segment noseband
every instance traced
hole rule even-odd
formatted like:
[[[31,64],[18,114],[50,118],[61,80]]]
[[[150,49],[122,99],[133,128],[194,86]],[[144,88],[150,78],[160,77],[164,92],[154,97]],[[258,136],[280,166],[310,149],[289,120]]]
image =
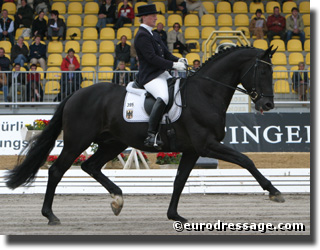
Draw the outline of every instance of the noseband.
[[[240,81],[241,82],[243,78],[247,75],[252,68],[254,68],[253,81],[253,86],[250,92],[242,88],[236,87],[231,86],[216,80],[207,76],[201,75],[199,75],[203,78],[227,87],[241,92],[249,96],[252,100],[254,102],[258,101],[261,97],[274,97],[274,95],[268,95],[263,93],[259,94],[256,90],[256,84],[257,70],[259,63],[263,63],[271,66],[272,68],[273,64],[265,61],[258,58],[256,58],[255,62],[244,74],[241,78]]]

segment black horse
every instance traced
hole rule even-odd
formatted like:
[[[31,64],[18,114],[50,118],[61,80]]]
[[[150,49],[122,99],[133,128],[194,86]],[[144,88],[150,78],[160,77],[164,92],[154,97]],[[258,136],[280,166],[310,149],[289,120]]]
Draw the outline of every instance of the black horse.
[[[235,47],[219,53],[212,57],[195,73],[186,79],[184,93],[185,102],[181,116],[173,125],[176,135],[176,142],[177,150],[183,153],[174,183],[174,188],[170,204],[167,213],[167,217],[172,220],[186,222],[187,220],[178,214],[177,209],[180,196],[189,175],[199,156],[214,158],[237,164],[246,169],[253,175],[263,189],[269,191],[270,199],[277,202],[284,202],[282,195],[257,169],[252,161],[246,156],[221,144],[225,134],[225,126],[226,112],[237,85],[241,82],[245,92],[250,96],[255,104],[255,109],[262,112],[273,108],[272,67],[271,58],[275,51],[271,47],[265,50],[248,47]],[[6,183],[8,187],[13,189],[19,186],[32,182],[38,170],[42,166],[53,147],[62,128],[64,132],[64,147],[56,162],[49,168],[49,177],[42,212],[43,216],[47,217],[50,225],[60,224],[60,220],[53,214],[52,207],[56,186],[77,157],[93,142],[98,143],[98,149],[95,154],[82,164],[81,168],[108,190],[113,199],[111,206],[115,215],[119,214],[123,205],[122,190],[101,172],[102,165],[114,158],[129,146],[146,151],[156,152],[156,149],[145,148],[143,142],[147,132],[147,123],[126,123],[122,116],[123,102],[126,92],[125,88],[114,84],[99,83],[92,86],[78,91],[61,102],[49,124],[38,137],[30,141],[28,151],[25,158],[12,170],[8,171]],[[171,152],[169,141],[163,128],[161,128],[161,136],[165,144],[161,151]]]

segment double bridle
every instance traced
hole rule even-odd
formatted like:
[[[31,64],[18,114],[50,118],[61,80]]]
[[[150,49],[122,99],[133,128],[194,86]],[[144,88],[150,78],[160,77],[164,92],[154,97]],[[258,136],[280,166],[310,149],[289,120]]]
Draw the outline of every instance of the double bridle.
[[[210,77],[203,75],[201,75],[199,76],[205,79],[219,84],[227,87],[241,92],[245,94],[249,95],[253,102],[255,102],[261,98],[262,97],[274,97],[274,95],[272,94],[265,94],[263,93],[259,94],[256,90],[256,81],[258,64],[261,63],[263,63],[271,66],[272,68],[273,64],[265,61],[258,58],[256,58],[255,61],[255,63],[250,66],[250,67],[244,74],[241,78],[240,81],[241,82],[243,78],[247,75],[252,68],[254,68],[253,81],[253,86],[250,92],[242,88],[236,87],[231,86],[222,82],[216,80]]]

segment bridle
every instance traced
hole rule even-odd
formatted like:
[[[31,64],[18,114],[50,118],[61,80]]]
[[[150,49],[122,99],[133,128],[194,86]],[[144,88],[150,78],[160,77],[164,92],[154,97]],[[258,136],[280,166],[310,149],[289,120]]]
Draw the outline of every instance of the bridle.
[[[271,66],[272,68],[273,64],[263,60],[256,58],[255,61],[255,63],[250,66],[250,67],[244,74],[240,79],[240,83],[244,77],[254,68],[253,81],[253,85],[251,91],[248,91],[242,88],[238,87],[234,87],[224,83],[216,80],[210,77],[203,75],[201,75],[199,76],[205,79],[216,83],[224,86],[241,92],[249,96],[252,100],[254,102],[258,101],[260,98],[265,97],[274,97],[274,95],[272,94],[265,94],[263,93],[259,94],[256,90],[256,85],[257,71],[259,63],[263,63]]]

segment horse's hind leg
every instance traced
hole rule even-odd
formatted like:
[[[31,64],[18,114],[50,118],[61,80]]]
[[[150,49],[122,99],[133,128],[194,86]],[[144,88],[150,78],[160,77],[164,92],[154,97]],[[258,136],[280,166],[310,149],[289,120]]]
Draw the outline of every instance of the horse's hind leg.
[[[245,155],[220,143],[216,141],[216,143],[210,145],[210,151],[205,155],[208,157],[215,158],[236,164],[237,164],[246,169],[247,169],[258,182],[263,189],[269,191],[269,196],[270,200],[278,202],[283,202],[285,201],[280,191],[274,187],[270,181],[262,175],[260,171],[256,168],[253,162]]]
[[[96,180],[104,187],[107,189],[113,199],[112,204],[111,202],[111,207],[115,215],[119,215],[123,206],[122,190],[114,183],[107,177],[101,172],[101,169],[105,163],[113,159],[124,150],[127,148],[127,145],[115,141],[110,142],[99,143],[99,147],[95,154],[82,164],[81,167],[82,169]]]

